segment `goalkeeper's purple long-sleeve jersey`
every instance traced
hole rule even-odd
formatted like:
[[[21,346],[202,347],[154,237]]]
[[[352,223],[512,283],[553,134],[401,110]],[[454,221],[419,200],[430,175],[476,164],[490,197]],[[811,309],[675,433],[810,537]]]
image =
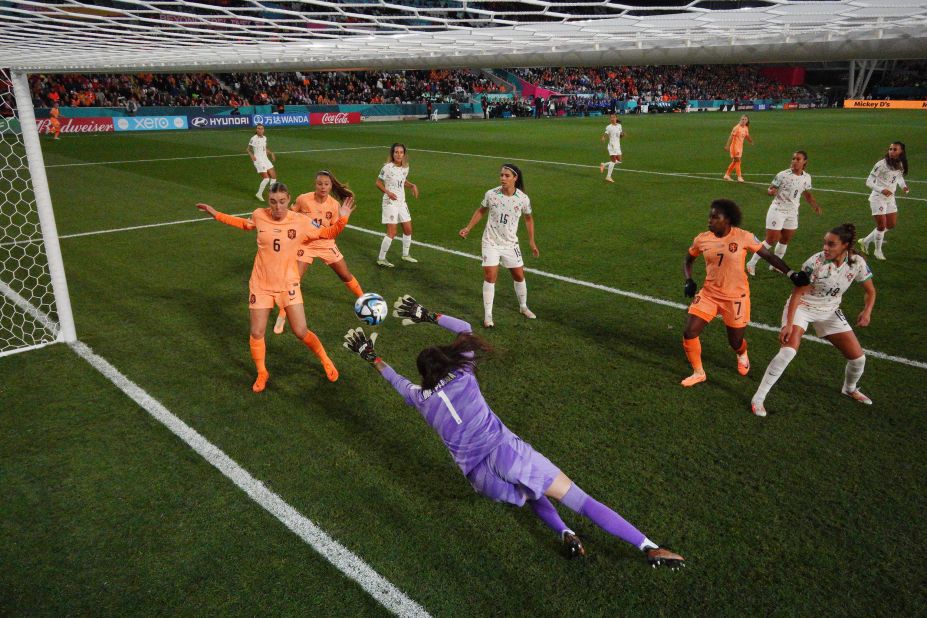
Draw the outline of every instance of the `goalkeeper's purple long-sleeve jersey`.
[[[451,372],[432,389],[422,389],[386,365],[381,374],[404,399],[407,404],[416,408],[439,435],[462,472],[466,475],[498,446],[514,435],[501,421],[490,408],[483,397],[472,368],[468,367]],[[469,323],[443,314],[438,320],[438,325],[454,333],[473,332]]]

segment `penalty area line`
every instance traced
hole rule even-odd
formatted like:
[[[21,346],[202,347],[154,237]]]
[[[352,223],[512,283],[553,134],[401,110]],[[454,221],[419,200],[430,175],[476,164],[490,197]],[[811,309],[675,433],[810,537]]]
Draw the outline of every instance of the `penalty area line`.
[[[532,268],[524,267],[525,272],[579,286],[602,291],[624,297],[681,310],[687,309],[688,305],[651,296],[578,279]],[[927,363],[884,353],[874,350],[864,349],[865,354],[871,357],[889,361],[922,369],[927,369]],[[461,251],[447,248],[438,245],[412,240],[413,244],[434,250],[475,260],[481,261],[481,257]],[[758,329],[776,333],[780,333],[780,328],[775,326],[751,321],[748,325]],[[382,236],[383,232],[360,227],[348,224],[347,228],[364,233],[378,236]],[[803,339],[819,343],[831,345],[824,339],[806,334]]]
[[[224,475],[255,502],[272,515],[348,578],[356,582],[373,598],[391,612],[402,617],[430,617],[429,613],[369,566],[365,561],[345,547],[263,484],[216,446],[172,413],[162,404],[121,373],[84,343],[78,341],[70,345],[73,351],[98,371],[126,395]]]

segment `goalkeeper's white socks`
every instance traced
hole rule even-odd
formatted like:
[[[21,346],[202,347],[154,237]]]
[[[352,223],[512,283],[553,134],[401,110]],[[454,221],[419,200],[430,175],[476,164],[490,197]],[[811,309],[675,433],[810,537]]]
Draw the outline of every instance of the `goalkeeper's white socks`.
[[[378,261],[385,261],[387,253],[393,241],[394,240],[387,235],[384,235],[381,244],[380,251],[378,257]]]
[[[769,391],[781,376],[798,351],[790,347],[782,347],[770,362],[757,390],[752,399],[752,402],[762,403],[765,399]]]
[[[492,315],[494,298],[495,284],[484,281],[483,284],[483,290],[484,320],[484,324],[492,324],[493,320]]]

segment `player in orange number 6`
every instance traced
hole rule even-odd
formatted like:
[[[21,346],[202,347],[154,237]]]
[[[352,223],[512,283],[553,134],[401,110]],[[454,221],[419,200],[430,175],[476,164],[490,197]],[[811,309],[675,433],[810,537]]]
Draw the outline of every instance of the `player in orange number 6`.
[[[353,199],[346,199],[339,209],[339,219],[330,227],[316,228],[309,217],[289,210],[290,196],[288,188],[282,183],[273,183],[269,188],[268,207],[255,210],[249,220],[225,214],[204,203],[197,203],[197,208],[207,213],[220,222],[244,230],[257,230],[258,249],[249,283],[250,333],[250,349],[257,371],[257,377],[251,389],[256,393],[265,389],[269,376],[265,363],[265,332],[268,319],[275,304],[284,308],[294,334],[319,358],[330,381],[336,381],[339,374],[318,338],[307,326],[303,305],[296,255],[306,241],[322,238],[335,238],[344,228],[353,209]]]
[[[747,251],[756,252],[776,269],[787,274],[796,286],[809,285],[808,273],[791,271],[783,260],[769,251],[752,233],[738,227],[742,218],[741,210],[735,202],[725,199],[718,199],[712,202],[708,222],[708,231],[696,236],[687,253],[684,263],[685,286],[684,293],[693,300],[689,308],[684,334],[683,347],[693,370],[692,374],[680,383],[686,388],[707,380],[701,361],[700,333],[715,316],[721,315],[727,329],[728,342],[737,354],[738,372],[746,376],[750,367],[744,334],[750,319],[750,292],[744,265]],[[702,289],[698,291],[692,276],[692,265],[700,254],[705,258],[706,276]]]

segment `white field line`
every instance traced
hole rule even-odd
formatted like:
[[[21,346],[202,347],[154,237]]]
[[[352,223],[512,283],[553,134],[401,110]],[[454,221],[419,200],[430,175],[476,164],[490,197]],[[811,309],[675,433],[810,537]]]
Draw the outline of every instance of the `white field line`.
[[[676,309],[686,309],[687,305],[647,295],[637,293],[544,271],[531,268],[525,268],[526,272],[572,284]],[[60,236],[65,239],[93,235],[115,233],[140,229],[194,222],[210,221],[213,219],[205,216],[204,218],[114,229]],[[869,356],[918,368],[927,369],[927,362],[918,361],[873,350],[864,350]],[[438,251],[474,260],[482,260],[479,256],[429,243],[413,240],[413,244]],[[360,232],[377,236],[382,236],[382,230],[373,230],[349,224],[347,228]],[[779,327],[750,321],[750,325],[758,329],[778,333]],[[819,343],[830,344],[826,340],[806,334],[805,339]],[[249,213],[243,213],[236,216],[244,216]]]
[[[106,360],[94,353],[90,347],[79,341],[70,345],[75,353],[86,361],[141,407],[213,466],[258,504],[282,523],[346,576],[356,582],[379,603],[399,617],[429,617],[427,611],[375,571],[358,556],[343,546],[254,477],[216,446],[173,414],[149,394],[122,374]]]
[[[854,180],[863,183],[866,181],[867,177],[856,177],[833,175],[825,175],[814,173],[811,178],[820,178],[839,179]],[[744,173],[743,176],[764,176],[773,179],[778,172],[770,173],[762,173],[755,172],[751,173]],[[685,172],[694,175],[717,175],[717,172]],[[906,184],[917,183],[927,183],[927,180],[910,180],[906,179]]]
[[[608,286],[531,268],[525,267],[525,272],[588,288],[594,289],[629,298],[681,310],[687,309],[688,305],[651,296],[623,290]],[[927,363],[867,349],[863,351],[869,356],[927,370]],[[413,244],[439,251],[475,260],[480,261],[482,257],[428,243],[413,240]],[[765,324],[751,321],[749,325],[758,329],[776,333],[780,332],[780,327]],[[346,227],[357,231],[378,236],[384,235],[382,231],[372,230],[352,225]],[[831,345],[824,339],[805,334],[803,338],[811,341]]]
[[[501,160],[583,168],[598,168],[598,165],[594,165],[532,159],[493,155],[488,155],[424,149],[418,148],[416,152],[423,152],[456,156],[483,158]],[[710,181],[727,182],[720,177],[706,177],[703,172],[693,173],[665,172],[627,168],[617,164],[614,169],[626,173],[634,173],[685,178]],[[868,196],[870,192],[864,192],[819,188],[815,187],[814,192],[826,192]],[[927,198],[921,198],[898,195],[895,199],[927,202]],[[735,183],[768,187],[768,183],[752,182]]]

